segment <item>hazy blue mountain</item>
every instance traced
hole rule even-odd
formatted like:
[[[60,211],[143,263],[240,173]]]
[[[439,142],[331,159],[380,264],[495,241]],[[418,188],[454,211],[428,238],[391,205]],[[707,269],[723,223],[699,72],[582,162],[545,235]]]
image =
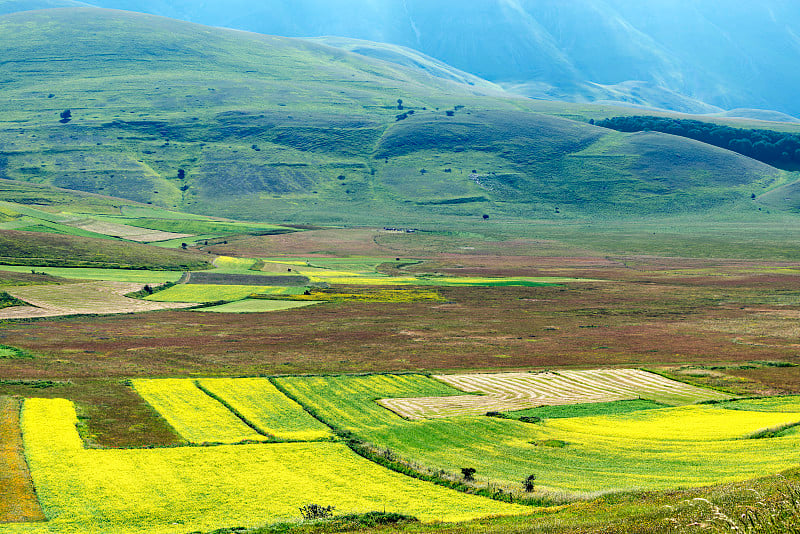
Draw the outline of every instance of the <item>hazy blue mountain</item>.
[[[286,36],[309,37],[332,35],[384,42],[410,47],[475,75],[525,91],[532,97],[581,101],[614,101],[700,113],[733,108],[771,109],[800,116],[800,103],[793,91],[800,79],[800,11],[795,0],[765,0],[759,3],[736,0],[474,0],[252,0],[94,0],[96,5],[158,14],[206,24]]]

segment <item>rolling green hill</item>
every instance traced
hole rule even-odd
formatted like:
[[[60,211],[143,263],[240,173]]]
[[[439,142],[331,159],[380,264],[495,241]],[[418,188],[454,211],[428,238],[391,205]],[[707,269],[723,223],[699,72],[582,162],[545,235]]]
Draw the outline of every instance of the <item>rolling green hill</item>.
[[[758,207],[750,198],[795,180],[792,175],[723,150],[663,134],[622,134],[560,117],[552,104],[507,96],[486,84],[471,85],[307,41],[206,27],[153,16],[91,8],[20,12],[0,17],[0,81],[6,98],[0,104],[0,177],[121,197],[156,206],[241,219],[317,223],[386,224],[448,223],[470,221],[487,214],[500,219],[619,217],[696,213],[755,213]],[[582,111],[565,113],[583,119]]]

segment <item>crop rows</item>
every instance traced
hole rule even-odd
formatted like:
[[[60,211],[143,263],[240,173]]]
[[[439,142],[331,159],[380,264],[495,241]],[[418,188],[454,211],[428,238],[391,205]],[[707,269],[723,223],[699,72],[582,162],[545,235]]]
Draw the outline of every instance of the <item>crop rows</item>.
[[[199,385],[237,411],[240,416],[264,433],[281,440],[309,441],[330,438],[334,435],[329,428],[305,412],[301,406],[284,395],[266,378],[244,378],[234,379],[221,378],[198,380]]]
[[[267,441],[266,437],[249,427],[228,409],[197,387],[192,380],[182,379],[141,379],[133,381],[133,386],[140,395],[163,416],[178,433],[190,443],[236,443],[244,441]]]
[[[707,400],[715,400],[727,398],[723,393],[695,387],[640,370],[621,369],[619,370],[565,371],[537,373],[516,373],[440,375],[434,377],[472,395],[437,397],[381,399],[380,404],[406,418],[415,419],[464,415],[480,415],[490,411],[511,411],[522,410],[544,405],[557,405],[628,400],[643,398],[666,404],[686,404]]]
[[[192,237],[192,234],[174,233],[148,229],[134,226],[91,219],[69,223],[71,226],[95,233],[145,243],[155,242]]]

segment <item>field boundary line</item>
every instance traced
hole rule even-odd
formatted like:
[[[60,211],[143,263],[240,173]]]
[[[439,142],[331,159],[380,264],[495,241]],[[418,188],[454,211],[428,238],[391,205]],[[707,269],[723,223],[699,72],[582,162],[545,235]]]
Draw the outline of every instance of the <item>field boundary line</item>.
[[[258,427],[250,421],[229,403],[209,390],[201,384],[199,379],[193,380],[194,385],[202,392],[219,403],[239,419],[247,426],[257,433],[269,439],[277,442],[281,440],[274,436],[269,434]]]
[[[443,470],[429,469],[429,474],[421,471],[422,466],[414,466],[410,461],[399,458],[390,448],[383,449],[363,440],[352,432],[343,430],[325,420],[315,409],[311,408],[275,381],[280,377],[267,377],[271,383],[283,394],[300,405],[303,409],[313,417],[330,428],[338,438],[342,440],[355,454],[391,471],[416,479],[428,482],[467,494],[480,496],[501,502],[514,503],[527,506],[549,506],[554,504],[543,497],[525,499],[503,491],[493,491],[489,486],[485,488],[469,485],[459,481],[455,475],[448,473],[453,479],[442,477]],[[376,376],[392,375],[392,373],[360,373],[354,376]],[[399,373],[403,374],[421,374],[419,373]],[[329,375],[313,375],[317,376],[331,376]]]

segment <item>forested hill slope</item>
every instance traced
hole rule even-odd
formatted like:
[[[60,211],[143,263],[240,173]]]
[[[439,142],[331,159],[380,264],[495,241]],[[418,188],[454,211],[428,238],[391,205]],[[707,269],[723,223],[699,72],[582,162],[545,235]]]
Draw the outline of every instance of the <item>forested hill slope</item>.
[[[265,220],[384,224],[392,225],[479,219],[484,216],[524,220],[539,217],[621,217],[757,209],[751,198],[791,180],[785,173],[731,152],[681,138],[654,133],[626,134],[539,113],[540,103],[495,92],[492,87],[446,80],[421,71],[305,41],[208,27],[152,16],[91,7],[21,12],[0,17],[0,77],[5,98],[0,103],[0,176],[115,196],[195,212]]]

